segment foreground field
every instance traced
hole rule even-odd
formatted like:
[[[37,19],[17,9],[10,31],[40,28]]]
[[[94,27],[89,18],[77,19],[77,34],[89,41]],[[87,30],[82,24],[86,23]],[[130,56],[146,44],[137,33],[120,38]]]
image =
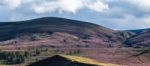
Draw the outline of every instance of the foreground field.
[[[59,65],[64,66],[119,66],[121,65],[107,63],[97,62],[97,61],[90,58],[83,57],[79,56],[65,55],[57,55],[53,56],[49,58],[36,62],[29,65],[30,66],[61,66]]]
[[[22,48],[24,49],[14,50],[2,50],[0,51],[11,52],[15,52],[20,51],[18,52],[30,51],[30,56],[26,58],[24,62],[18,65],[19,64],[12,64],[15,66],[25,66],[32,63],[36,62],[40,60],[45,59],[49,57],[51,57],[55,55],[61,55],[59,54],[67,55],[64,57],[68,57],[78,61],[79,58],[74,56],[85,57],[90,58],[96,60],[98,62],[110,64],[115,64],[123,66],[149,66],[149,62],[150,60],[147,58],[149,58],[149,54],[145,54],[138,56],[135,55],[141,52],[141,50],[140,49],[126,48],[33,48],[31,49],[27,48],[29,49]],[[72,56],[67,56],[70,55]],[[80,60],[83,61],[85,60]],[[110,65],[105,65],[108,66]],[[90,61],[89,63],[91,63]],[[5,66],[4,64],[3,66]]]

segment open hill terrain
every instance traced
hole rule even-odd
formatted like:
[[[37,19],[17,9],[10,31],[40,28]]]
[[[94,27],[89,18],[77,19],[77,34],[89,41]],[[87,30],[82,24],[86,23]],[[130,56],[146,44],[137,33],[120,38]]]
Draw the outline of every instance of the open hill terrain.
[[[132,37],[127,40],[126,39],[126,43],[130,46],[135,47],[149,47],[150,45],[150,29],[145,29],[141,30],[137,30],[132,32],[136,32],[136,35]]]
[[[149,55],[150,34],[150,30],[148,29],[134,30],[120,31],[114,30],[98,25],[91,23],[80,21],[68,19],[52,17],[43,17],[45,18],[41,18],[23,21],[13,22],[0,22],[0,48],[1,52],[0,61],[1,63],[1,60],[6,60],[10,62],[5,64],[16,63],[24,63],[23,66],[33,63],[39,62],[43,62],[44,61],[39,61],[40,59],[52,57],[53,59],[52,55],[64,54],[66,55],[61,56],[57,56],[57,58],[63,58],[63,60],[66,60],[72,64],[72,59],[78,62],[76,63],[79,64],[84,65],[88,66],[87,65],[91,66],[91,59],[89,63],[83,63],[83,61],[88,59],[82,58],[80,56],[84,57],[88,57],[96,60],[102,62],[109,64],[114,64],[132,66],[149,66]],[[67,56],[69,55],[76,55],[80,57],[72,56]],[[10,58],[13,58],[14,63]],[[81,59],[81,61],[80,61],[75,58]],[[109,65],[102,65],[105,66],[111,66]],[[5,56],[3,57],[1,59],[1,56]],[[18,58],[19,60],[21,62],[18,62]],[[55,55],[54,58],[56,57]],[[26,58],[28,59],[23,59]],[[23,64],[19,65],[20,66]]]
[[[120,45],[128,38],[134,34],[133,32],[125,31],[116,31],[102,26],[86,22],[73,20],[60,18],[50,17],[46,17],[44,18],[34,19],[25,21],[15,22],[1,22],[0,25],[0,40],[2,41],[0,44],[7,44],[13,45],[11,44],[22,45],[36,45],[40,46],[39,45],[59,47],[65,46],[67,44],[70,44],[70,46],[80,46],[78,45],[84,46],[91,47],[89,46],[96,47],[112,47]],[[68,48],[69,45],[67,45]]]

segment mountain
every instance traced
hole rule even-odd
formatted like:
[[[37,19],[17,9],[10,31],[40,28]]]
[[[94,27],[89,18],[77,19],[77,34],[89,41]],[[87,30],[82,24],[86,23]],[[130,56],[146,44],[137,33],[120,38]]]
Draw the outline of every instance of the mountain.
[[[89,58],[75,56],[65,55],[56,55],[54,56],[49,58],[36,62],[29,65],[27,66],[119,66],[119,65],[107,63],[101,63]]]
[[[34,59],[35,63],[30,62],[29,63],[27,58],[27,65],[30,64],[29,66],[36,66],[46,64],[52,66],[57,65],[55,66],[60,66],[65,64],[63,63],[67,63],[70,65],[64,65],[67,66],[73,66],[74,64],[78,66],[117,66],[115,64],[131,66],[145,66],[149,65],[149,56],[150,50],[149,52],[150,36],[150,29],[130,30],[122,31],[110,29],[99,25],[87,22],[81,21],[62,18],[52,17],[43,17],[45,18],[40,18],[22,21],[12,22],[0,22],[0,50],[5,51],[13,51],[11,52],[18,51],[16,52],[21,51],[19,52],[25,51],[29,51]],[[70,55],[78,55],[76,56],[68,56],[68,53]],[[57,54],[67,54],[67,55],[56,55]],[[50,56],[55,55],[57,56],[49,57],[49,55],[51,55]],[[114,63],[110,65],[108,65],[108,64],[110,63]],[[82,58],[84,57],[90,57],[88,58]],[[78,56],[82,56],[83,57],[78,57]],[[43,59],[43,58],[47,58],[48,59]],[[100,61],[100,63],[98,62],[96,61]],[[143,48],[138,48],[141,47]],[[32,61],[30,58],[29,59]],[[94,59],[96,60],[91,60]],[[107,63],[102,63],[105,62]]]
[[[126,30],[137,34],[138,34],[142,32],[150,30],[150,28],[146,28],[148,29],[142,29],[130,30]]]
[[[8,37],[4,37],[9,35],[11,37],[16,36],[16,34],[26,33],[30,33],[47,32],[51,33],[52,32],[65,32],[77,35],[77,36],[82,38],[94,35],[101,36],[103,37],[105,35],[111,35],[114,31],[110,29],[94,24],[90,23],[84,22],[73,20],[66,19],[60,18],[53,18],[46,17],[44,18],[35,19],[31,20],[18,22],[13,22],[9,23],[11,22],[3,23],[1,21],[0,26],[0,30],[1,34],[0,36],[4,38],[2,38],[0,39],[2,40],[7,39],[11,39]]]
[[[148,29],[131,30],[125,31],[116,31],[99,25],[87,22],[80,21],[62,18],[52,17],[42,17],[44,18],[39,18],[30,20],[14,22],[0,22],[0,44],[7,44],[11,45],[14,44],[18,45],[23,44],[29,44],[29,46],[32,42],[33,46],[35,43],[38,47],[39,46],[42,44],[48,46],[55,47],[61,44],[61,47],[78,47],[112,47],[120,45],[131,46],[129,47],[144,46],[148,46],[150,43],[149,39],[150,35],[150,30]],[[70,45],[65,45],[68,44]]]
[[[150,29],[144,29],[140,30],[134,30],[134,32],[138,33],[136,35],[131,37],[130,39],[126,40],[126,44],[130,45],[128,46],[137,47],[149,47],[150,45]]]
[[[128,38],[133,35],[133,33],[129,31],[116,31],[102,26],[91,23],[80,21],[68,19],[63,18],[51,17],[43,17],[45,18],[41,18],[29,20],[16,22],[0,22],[0,41],[4,41],[0,44],[19,44],[28,44],[30,45],[32,41],[32,44],[41,45],[41,44],[45,45],[46,44],[50,44],[50,46],[54,45],[55,44],[60,44],[62,45],[69,44],[72,46],[77,45],[75,46],[83,45],[88,47],[89,45],[97,47],[100,46],[111,47],[116,45],[120,45]],[[68,46],[70,45],[65,45]],[[33,42],[34,40],[34,44]],[[24,43],[23,42],[24,40]],[[35,42],[36,41],[38,42]],[[44,44],[43,43],[44,41]]]

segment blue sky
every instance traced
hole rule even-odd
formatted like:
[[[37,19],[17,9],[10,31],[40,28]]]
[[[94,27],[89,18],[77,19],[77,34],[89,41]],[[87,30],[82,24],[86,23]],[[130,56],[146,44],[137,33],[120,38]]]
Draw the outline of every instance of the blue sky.
[[[26,20],[35,18],[46,17],[59,17],[72,19],[90,22],[94,23],[110,28],[118,30],[138,29],[149,28],[150,28],[150,1],[148,0],[0,0],[0,22],[17,21]]]

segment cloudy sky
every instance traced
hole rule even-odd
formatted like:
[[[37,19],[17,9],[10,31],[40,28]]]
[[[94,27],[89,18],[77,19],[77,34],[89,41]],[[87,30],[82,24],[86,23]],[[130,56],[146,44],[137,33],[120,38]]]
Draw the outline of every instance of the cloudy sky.
[[[16,21],[25,20],[36,18],[45,17],[60,17],[78,20],[90,22],[94,23],[110,28],[118,30],[139,29],[146,28],[150,28],[150,0],[0,0],[0,22]]]

